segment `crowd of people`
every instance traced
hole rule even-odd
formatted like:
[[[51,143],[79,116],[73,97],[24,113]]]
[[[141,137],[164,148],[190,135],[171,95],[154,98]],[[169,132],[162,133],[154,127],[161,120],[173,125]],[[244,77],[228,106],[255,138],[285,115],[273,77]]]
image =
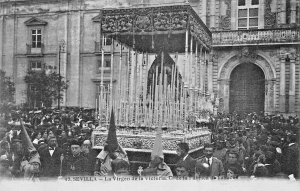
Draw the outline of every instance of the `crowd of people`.
[[[178,143],[176,152],[178,156],[178,161],[173,168],[164,162],[164,155],[162,151],[157,150],[151,154],[151,160],[147,168],[139,168],[136,172],[132,172],[130,167],[131,163],[125,150],[118,144],[113,144],[109,138],[101,151],[92,148],[91,135],[94,129],[100,126],[95,118],[95,112],[92,110],[76,108],[66,108],[62,110],[18,111],[0,114],[0,125],[0,173],[1,179],[16,179],[20,178],[44,180],[73,176],[155,176],[168,179],[173,178],[228,179],[253,178],[278,178],[296,180],[299,176],[299,126],[297,117],[284,117],[280,115],[271,115],[251,113],[246,115],[230,114],[220,114],[211,117],[209,126],[212,133],[212,142],[204,145],[202,157],[193,159],[190,155],[188,143]]]

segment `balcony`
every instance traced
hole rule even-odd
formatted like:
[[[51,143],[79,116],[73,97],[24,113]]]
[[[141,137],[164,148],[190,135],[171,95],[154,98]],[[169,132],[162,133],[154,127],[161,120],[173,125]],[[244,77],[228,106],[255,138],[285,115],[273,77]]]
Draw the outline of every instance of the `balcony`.
[[[104,38],[104,42],[103,44],[101,39],[100,42],[95,41],[95,54],[101,54],[101,51],[100,46],[102,43],[104,51],[105,52],[109,52],[111,51],[111,47],[112,41],[110,38]]]
[[[104,75],[110,74],[111,72],[111,68],[109,67],[103,67],[103,71]],[[99,76],[101,73],[101,67],[97,68],[96,74],[97,73]]]
[[[271,45],[294,44],[300,44],[300,28],[282,28],[280,29],[268,29],[246,30],[242,30],[222,31],[218,31],[212,32],[213,46],[214,47],[240,46],[263,45]]]
[[[44,53],[44,44],[41,44],[41,47],[32,47],[32,45],[30,44],[26,44],[26,52],[27,56],[42,56]]]

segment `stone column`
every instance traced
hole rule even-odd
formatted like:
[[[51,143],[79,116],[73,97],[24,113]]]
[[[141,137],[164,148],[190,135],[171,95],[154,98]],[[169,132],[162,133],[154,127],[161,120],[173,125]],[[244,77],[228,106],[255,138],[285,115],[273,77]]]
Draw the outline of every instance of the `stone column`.
[[[236,0],[231,0],[231,28],[232,30],[236,30],[237,28],[237,9],[238,1]]]
[[[270,82],[269,80],[265,80],[265,97],[264,108],[264,112],[266,113],[270,113],[270,109],[269,105],[270,95],[269,88]]]
[[[203,53],[201,48],[199,62],[199,67],[200,73],[199,71],[200,77],[199,76],[200,82],[200,84],[199,82],[200,86],[200,93],[202,94],[204,92],[203,87],[204,82],[203,81],[204,77],[203,79],[204,72],[203,71],[204,69],[203,64],[204,60],[203,62],[204,59],[203,56],[204,58]]]
[[[269,96],[270,94],[269,100],[270,112],[273,113],[275,112],[275,99],[276,93],[275,89],[276,79],[272,79],[271,81],[270,79],[269,86]]]
[[[68,14],[65,14],[64,17],[65,17],[64,26],[64,37],[65,41],[64,50],[62,52],[61,56],[63,67],[63,74],[62,74],[65,79],[66,81],[69,77],[67,73],[68,61],[68,46],[69,40],[68,42],[69,37],[68,30],[69,21]],[[63,96],[63,101],[62,105],[65,106],[66,106],[68,101],[67,98],[67,90],[64,91]]]
[[[286,83],[285,80],[286,79],[285,76],[285,64],[286,60],[285,59],[285,55],[281,55],[280,64],[280,83],[279,100],[279,111],[281,112],[285,112],[286,101],[285,94],[285,86],[286,88],[285,83]]]
[[[207,83],[207,79],[206,81],[207,77],[207,65],[206,67],[207,53],[205,49],[204,54],[203,64],[202,62],[203,66],[203,69],[202,67],[203,71],[203,91],[204,95],[208,92],[206,91]]]
[[[298,69],[298,75],[299,73],[298,77],[297,82],[298,80],[298,86],[297,84],[298,88],[298,91],[296,92],[297,98],[297,103],[298,101],[297,106],[297,114],[300,115],[300,72]],[[296,67],[299,67],[300,58],[300,54],[296,54],[296,63],[298,66]]]
[[[208,81],[208,92],[211,96],[213,93],[213,58],[212,56],[214,55],[210,54],[210,59],[208,63],[208,75],[207,73]]]
[[[215,7],[216,3],[215,0],[210,0],[210,28],[212,29],[216,27],[215,24],[216,19],[214,18],[216,18],[215,14],[216,10],[216,5]]]
[[[228,79],[219,79],[218,82],[219,86],[218,84],[218,92],[219,90],[218,96],[220,100],[219,111],[222,112],[228,113],[229,111],[229,88],[230,80]]]
[[[258,27],[259,29],[263,29],[265,25],[264,23],[265,21],[264,15],[265,13],[265,0],[259,0],[259,6],[260,4],[259,8]]]
[[[5,33],[4,32],[3,34],[4,30],[3,28],[5,27],[4,24],[5,24],[4,21],[4,16],[1,16],[0,19],[0,69],[3,69],[4,67],[4,65],[3,60],[4,60],[3,56],[4,52],[3,54],[4,48],[3,48],[4,46],[4,40],[5,36],[4,38]]]
[[[281,22],[280,24],[286,24],[286,0],[281,0],[280,14]]]
[[[224,79],[218,79],[218,90],[217,88],[218,92],[219,104],[218,111],[220,112],[224,112]]]
[[[206,24],[206,20],[207,10],[207,0],[202,0],[202,9],[200,19],[201,17],[201,19],[204,23],[205,24]]]
[[[274,87],[276,79],[270,79],[265,81],[265,113],[272,114],[270,113],[274,113],[274,93],[275,95]]]
[[[72,75],[70,75],[68,79],[69,81],[69,85],[67,97],[68,102],[68,106],[80,106],[80,75],[80,45],[81,43],[80,28],[81,30],[80,23],[81,16],[80,13],[75,13],[71,15],[68,15],[69,19],[73,21],[69,24],[68,29],[71,32],[67,41],[69,46],[69,50],[68,51],[69,53],[70,63],[72,63],[68,69]]]
[[[296,3],[297,5],[296,0],[291,0],[290,4],[291,6],[291,10],[290,8],[291,12],[290,19],[290,24],[295,24],[296,22]]]
[[[198,66],[198,90],[200,94],[202,90],[202,81],[201,77],[202,79],[202,72],[201,74],[202,69],[201,71],[202,65],[201,67],[202,63],[202,47],[201,44],[199,48],[198,59],[198,64],[197,62]]]
[[[228,113],[229,111],[229,96],[230,88],[229,90],[230,85],[230,81],[229,79],[225,79],[224,82],[224,112]]]
[[[65,41],[61,41],[63,42],[60,42],[60,52],[59,50],[60,57],[60,61],[59,59],[60,65],[60,69],[61,69],[60,71],[61,75],[64,79],[64,80],[68,79],[66,78],[67,68],[67,49],[66,51],[67,45]],[[66,106],[66,92],[65,90],[62,94],[61,105],[62,106]]]
[[[295,86],[296,74],[295,57],[293,54],[291,57],[290,55],[290,75],[289,92],[289,113],[295,113],[295,103],[296,105],[295,98]]]

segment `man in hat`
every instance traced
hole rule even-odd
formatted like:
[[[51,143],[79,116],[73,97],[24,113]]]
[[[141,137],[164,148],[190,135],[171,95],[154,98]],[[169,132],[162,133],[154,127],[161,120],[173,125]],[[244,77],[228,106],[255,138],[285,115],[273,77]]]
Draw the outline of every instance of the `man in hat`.
[[[216,143],[216,148],[213,154],[213,156],[217,158],[223,162],[221,163],[225,163],[226,159],[227,148],[225,146],[225,141],[221,140],[217,140]]]
[[[196,165],[196,169],[197,171],[197,167],[202,166],[207,167],[209,170],[209,177],[213,178],[218,177],[223,177],[224,175],[224,170],[222,162],[218,159],[214,157],[213,156],[214,148],[212,144],[208,144],[208,143],[204,145],[204,153],[205,157],[197,161]]]
[[[40,154],[42,167],[41,170],[41,176],[46,177],[56,177],[60,176],[60,170],[62,167],[62,163],[61,158],[63,154],[63,150],[57,146],[57,140],[55,136],[51,136],[53,137],[49,137],[48,143],[48,147],[44,148],[46,149],[41,150]]]
[[[71,176],[80,176],[88,175],[89,173],[89,167],[88,160],[81,151],[81,144],[76,140],[72,140],[70,144],[71,148],[71,156],[67,157],[65,161],[65,170],[66,175]]]
[[[188,171],[189,176],[193,177],[195,172],[195,168],[196,160],[191,157],[188,153],[189,151],[189,145],[186,143],[180,143],[177,145],[177,149],[176,152],[179,157],[179,159],[177,163],[177,166],[183,166],[186,168],[184,169]]]
[[[237,152],[231,151],[228,154],[228,159],[224,164],[224,169],[227,175],[228,169],[234,168],[235,170],[236,168],[235,174],[237,177],[243,175],[244,173],[242,166],[239,160],[238,161],[239,155]]]

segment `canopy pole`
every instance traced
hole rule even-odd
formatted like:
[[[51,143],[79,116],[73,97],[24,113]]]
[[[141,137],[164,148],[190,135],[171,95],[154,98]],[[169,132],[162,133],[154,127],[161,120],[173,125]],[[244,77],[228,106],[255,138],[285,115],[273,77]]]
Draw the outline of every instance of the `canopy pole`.
[[[184,65],[183,68],[183,79],[185,80],[183,80],[185,84],[185,86],[187,81],[186,77],[187,79],[186,68],[188,57],[188,40],[189,36],[188,29],[186,30],[185,41],[185,59],[183,65]]]
[[[100,94],[99,98],[100,96],[99,107],[100,121],[102,124],[101,117],[103,110],[103,105],[104,107],[103,101],[104,85],[103,77],[104,75],[104,69],[103,65],[104,61],[104,51],[102,48],[101,53],[101,74],[100,81],[101,79],[100,84]]]
[[[158,125],[159,116],[158,105],[158,95],[159,89],[158,91],[159,86],[158,81],[158,76],[159,72],[158,71],[158,66],[156,66],[155,79],[155,87],[154,91],[155,89],[154,94],[155,92],[154,97],[154,112],[153,110],[154,115],[154,119],[153,123],[154,125]]]
[[[133,91],[134,75],[134,66],[133,61],[134,55],[132,54],[134,54],[132,50],[131,49],[129,53],[130,55],[130,71],[129,69],[130,74],[130,78],[129,82],[130,80],[129,87],[129,111],[128,109],[129,115],[129,125],[131,125],[133,121],[132,122],[133,106],[132,108],[133,102]]]
[[[134,68],[135,66],[134,75],[134,106],[135,110],[134,121],[135,126],[137,125],[138,121],[137,116],[138,118],[138,86],[139,82],[138,73],[138,53],[139,52],[135,51],[135,59],[134,66],[135,64]]]
[[[203,91],[204,89],[203,93],[204,91],[204,95],[206,98],[206,84],[207,74],[206,59],[207,59],[206,50],[204,50],[204,81],[203,86],[204,84]]]
[[[188,85],[188,79],[186,67],[188,67],[188,45],[189,33],[188,29],[186,29],[185,46],[185,53],[184,70],[184,84],[183,95],[184,103],[183,107],[184,111],[183,118],[182,122],[184,123],[184,129],[188,128],[187,127],[186,125],[187,125],[186,121],[188,109],[187,97]]]
[[[108,113],[109,115],[109,111],[111,111],[113,107],[113,80],[114,66],[113,68],[114,62],[114,41],[112,38],[111,49],[111,66],[110,70],[111,68],[110,83],[110,107],[107,108],[109,108]],[[118,113],[117,114],[118,116]],[[118,120],[118,117],[117,118]]]
[[[145,119],[149,116],[148,115],[146,111],[146,107],[147,91],[147,81],[148,77],[147,73],[148,59],[148,54],[143,53],[143,57],[142,70],[142,92],[143,98],[142,102],[143,100],[142,112],[144,117],[142,121],[143,121],[143,125],[145,125],[147,120]]]
[[[164,51],[162,51],[161,56],[161,70],[160,77],[159,90],[160,88],[159,94],[159,98],[158,96],[159,102],[159,112],[160,110],[159,115],[160,113],[159,120],[159,126],[162,127],[163,117],[162,118],[163,112],[163,99],[164,101],[163,96],[163,90],[164,86],[163,88],[164,82],[163,84],[164,76]]]
[[[119,126],[122,122],[121,123],[122,117],[122,103],[121,99],[123,99],[122,94],[122,86],[121,77],[122,61],[122,44],[120,44],[120,52],[119,65],[119,69],[118,74],[119,72],[118,81],[118,85],[119,83],[118,87],[117,96],[115,97],[118,97],[118,114],[119,112],[117,120],[119,124]]]
[[[194,102],[195,112],[197,112],[197,103],[196,105],[198,98],[198,92],[197,85],[198,81],[197,83],[198,69],[198,43],[196,40],[195,55],[194,71]]]
[[[193,108],[193,95],[194,97],[193,92],[193,84],[192,79],[193,75],[192,74],[193,58],[193,37],[191,34],[190,43],[190,50],[189,67],[188,66],[189,70],[188,72],[189,78],[189,95],[190,95],[189,100],[190,104],[189,102],[189,111],[191,112]]]
[[[178,68],[179,70],[178,65],[178,52],[176,52],[175,69],[176,67],[176,77],[175,75],[176,80],[175,85],[176,85],[175,94],[176,92],[175,97],[175,113],[176,117],[175,122],[177,128],[179,124],[178,123],[180,118],[179,103],[180,92],[179,85],[179,73]]]
[[[131,102],[130,101],[130,95],[131,91],[130,88],[131,80],[131,76],[130,71],[131,67],[130,62],[131,64],[131,51],[130,47],[128,47],[127,66],[127,73],[126,80],[127,78],[126,85],[126,93],[125,91],[126,97],[126,113],[125,113],[127,126],[128,126],[130,122],[129,119],[130,119],[129,116],[129,112],[130,108],[129,107]]]
[[[199,60],[199,92],[202,97],[203,91],[203,72],[202,67],[203,69],[202,65],[203,61],[203,47],[204,46],[200,45]]]

